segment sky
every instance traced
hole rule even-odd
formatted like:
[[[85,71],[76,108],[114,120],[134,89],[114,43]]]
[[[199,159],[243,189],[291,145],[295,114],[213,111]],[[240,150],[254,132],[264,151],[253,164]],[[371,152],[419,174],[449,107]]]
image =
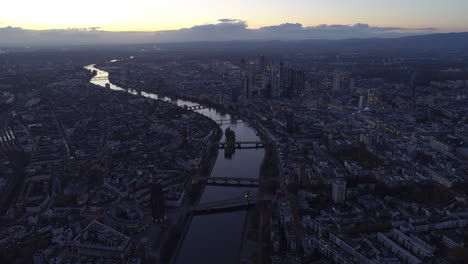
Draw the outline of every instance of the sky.
[[[151,41],[157,36],[155,42],[199,40],[201,36],[197,37],[201,28],[208,39],[226,40],[235,37],[241,39],[291,39],[369,37],[386,37],[437,32],[461,32],[468,31],[468,0],[195,0],[79,0],[2,0],[0,7],[0,44],[7,42],[4,37],[11,37],[16,34],[9,42],[17,41],[34,42],[58,41],[50,36],[65,32],[69,37],[78,31],[87,31],[87,35],[100,33],[101,38],[130,42]],[[323,25],[344,27],[339,30],[329,27],[327,33]],[[280,31],[279,24],[283,31],[288,26],[289,32]],[[44,35],[39,33],[46,33],[49,37],[48,41]],[[23,33],[23,41],[17,35]],[[358,25],[369,25],[365,29]],[[79,42],[79,38],[75,38],[72,42]]]

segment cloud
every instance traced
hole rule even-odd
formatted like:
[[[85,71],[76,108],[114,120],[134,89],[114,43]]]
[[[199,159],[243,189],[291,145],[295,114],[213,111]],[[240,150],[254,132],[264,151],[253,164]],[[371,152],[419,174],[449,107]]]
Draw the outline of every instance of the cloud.
[[[222,19],[218,19],[218,22],[223,23],[234,23],[245,22],[239,19],[232,19],[228,18],[224,18]]]
[[[200,25],[173,31],[158,32],[156,41],[163,42],[194,41],[210,41],[233,40],[293,40],[316,39],[335,39],[358,38],[383,37],[397,37],[425,33],[429,33],[438,30],[434,28],[413,29],[398,27],[378,27],[360,23],[353,25],[321,25],[309,27],[305,27],[299,23],[285,23],[278,25],[268,26],[255,29],[250,29],[245,21],[237,19],[219,19],[217,24],[210,24]]]
[[[427,33],[439,31],[435,28],[418,28],[414,29],[399,27],[380,27],[359,23],[352,25],[321,25],[305,27],[299,23],[286,23],[253,29],[249,28],[247,22],[239,19],[223,18],[212,24],[196,25],[192,27],[173,30],[150,32],[116,32],[104,31],[97,27],[42,30],[31,30],[15,27],[8,27],[0,28],[0,45],[62,45],[73,44],[77,45],[90,44],[113,44],[153,43],[170,42],[248,40],[289,40],[322,39],[368,38],[375,37],[385,38]]]
[[[262,30],[267,31],[284,30],[293,30],[302,29],[302,24],[298,23],[285,23],[283,24],[278,25],[263,27],[259,29]]]
[[[99,27],[81,28],[56,29],[44,30],[30,30],[17,27],[10,27],[0,28],[0,46],[22,46],[45,45],[78,45],[113,44],[126,44],[154,42],[155,41],[154,32],[115,32],[99,30]]]
[[[414,30],[429,31],[436,31],[440,29],[437,28],[429,27],[427,28],[417,28]]]

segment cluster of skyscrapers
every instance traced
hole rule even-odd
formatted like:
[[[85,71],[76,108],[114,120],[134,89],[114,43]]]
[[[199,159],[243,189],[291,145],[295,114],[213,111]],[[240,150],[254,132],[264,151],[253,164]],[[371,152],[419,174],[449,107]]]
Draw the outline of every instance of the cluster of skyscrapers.
[[[282,62],[277,63],[267,62],[264,55],[260,55],[259,58],[254,61],[248,62],[242,59],[241,66],[242,89],[243,91],[244,99],[248,100],[249,99],[259,97],[271,98],[286,97],[286,98],[295,96],[301,94],[305,88],[306,82],[306,77],[304,71],[287,66]],[[233,98],[238,98],[239,94],[238,92]]]

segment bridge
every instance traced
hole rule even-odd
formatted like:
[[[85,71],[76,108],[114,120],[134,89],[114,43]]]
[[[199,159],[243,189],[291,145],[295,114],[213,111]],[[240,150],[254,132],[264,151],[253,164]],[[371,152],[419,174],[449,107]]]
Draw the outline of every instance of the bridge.
[[[264,143],[261,141],[240,141],[234,143],[236,149],[253,149],[264,148]],[[218,144],[219,148],[220,149],[224,149],[227,147],[227,143],[225,142],[221,142]]]
[[[188,110],[199,110],[209,108],[207,107],[202,105],[198,105],[190,106],[184,105],[184,108]]]
[[[223,125],[223,123],[226,124],[240,124],[245,122],[241,120],[232,120],[226,119],[222,119],[220,120],[215,120],[219,125]]]
[[[252,187],[258,187],[259,185],[259,179],[257,178],[253,178],[233,177],[202,177],[204,178],[199,178],[196,180],[194,180],[194,183],[204,182],[208,185],[221,186],[231,186]]]
[[[206,203],[200,204],[192,208],[192,211],[196,214],[213,214],[228,211],[235,211],[244,209],[253,206],[262,201],[268,201],[271,199],[265,198],[257,193],[251,191],[247,191],[240,197],[233,198],[224,200]]]
[[[109,81],[108,76],[100,77],[96,76],[92,78],[92,81],[102,81],[100,80],[104,81],[108,81],[108,79]]]

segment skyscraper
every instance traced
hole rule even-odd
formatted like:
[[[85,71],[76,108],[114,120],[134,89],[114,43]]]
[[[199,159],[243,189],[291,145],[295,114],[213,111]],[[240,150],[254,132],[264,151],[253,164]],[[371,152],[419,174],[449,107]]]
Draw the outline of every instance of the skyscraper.
[[[337,91],[341,90],[343,84],[344,78],[344,74],[341,72],[335,72],[333,75],[333,85],[332,89],[335,91]]]
[[[232,102],[238,102],[239,98],[241,94],[241,87],[237,86],[235,86],[231,88],[231,98]]]
[[[364,95],[360,95],[359,100],[359,108],[362,109],[367,107],[367,102],[368,104],[367,98],[368,97]]]
[[[346,197],[346,181],[342,179],[338,179],[334,181],[332,185],[332,198],[334,203],[342,203],[345,201]]]
[[[263,73],[264,71],[265,73],[266,67],[265,62],[265,58],[263,54],[261,54],[259,60],[259,71]]]
[[[247,79],[247,83],[244,84],[245,98],[248,99],[254,96],[260,95],[260,91],[262,87],[263,74],[262,73],[259,69],[258,65],[254,63],[249,63],[246,75]]]
[[[280,96],[281,89],[280,84],[281,86],[280,79],[280,73],[278,70],[274,69],[272,69],[271,74],[271,96],[272,98],[276,98]]]
[[[242,77],[242,88],[244,96],[244,99],[249,99],[250,97],[250,82],[248,72],[244,71],[244,73]]]
[[[165,220],[166,217],[165,212],[165,203],[164,196],[161,184],[159,183],[152,183],[150,203],[152,213],[152,217],[153,221],[157,222],[161,222]]]
[[[349,84],[349,90],[352,91],[354,90],[355,86],[355,82],[356,82],[355,78],[351,78]]]
[[[286,67],[281,64],[280,67],[280,82],[281,96],[289,98],[302,92],[305,88],[305,74],[303,71],[295,69],[290,67]]]
[[[368,106],[376,104],[378,102],[378,98],[376,94],[375,89],[368,89],[368,93],[367,97],[368,101]]]

